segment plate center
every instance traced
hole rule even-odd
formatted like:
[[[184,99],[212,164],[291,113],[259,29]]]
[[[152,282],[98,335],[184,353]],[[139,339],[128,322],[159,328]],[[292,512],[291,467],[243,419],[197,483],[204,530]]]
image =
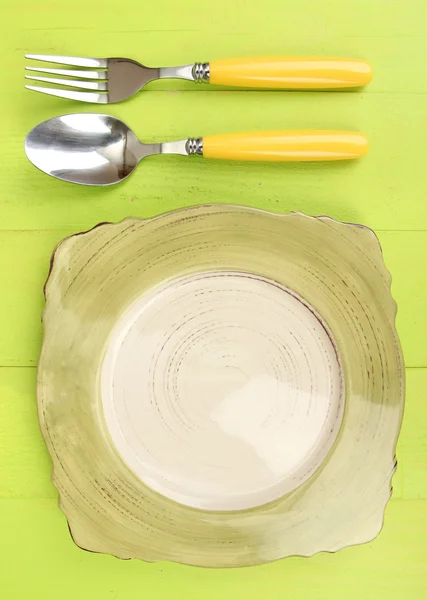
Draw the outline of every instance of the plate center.
[[[251,508],[274,500],[293,490],[310,477],[321,464],[333,444],[341,425],[344,399],[342,370],[333,337],[319,316],[301,297],[272,280],[248,273],[216,271],[181,277],[160,285],[143,294],[120,319],[111,334],[103,363],[101,379],[102,404],[109,433],[123,461],[150,488],[179,503],[205,510],[237,510]]]

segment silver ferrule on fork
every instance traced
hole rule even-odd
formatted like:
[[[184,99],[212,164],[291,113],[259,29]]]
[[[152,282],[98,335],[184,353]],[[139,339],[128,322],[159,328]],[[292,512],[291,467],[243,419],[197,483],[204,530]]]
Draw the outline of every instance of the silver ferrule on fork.
[[[160,145],[160,154],[178,154],[186,156],[203,155],[203,143],[202,138],[188,138],[190,139],[176,141],[172,142],[165,142]]]
[[[210,70],[209,63],[194,63],[196,64],[173,67],[159,68],[159,78],[174,78],[183,79],[196,82],[196,83],[209,82],[210,74]]]

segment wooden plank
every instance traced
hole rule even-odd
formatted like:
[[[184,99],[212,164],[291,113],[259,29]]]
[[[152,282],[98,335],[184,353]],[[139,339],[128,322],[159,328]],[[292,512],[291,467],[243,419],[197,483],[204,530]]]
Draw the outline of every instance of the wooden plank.
[[[36,368],[0,368],[0,474],[0,498],[56,498],[56,491],[50,480],[51,466],[50,459],[39,429],[38,423],[36,401]]]
[[[3,68],[9,70],[8,77],[20,86],[22,81],[23,53],[50,53],[93,56],[129,56],[149,66],[163,66],[194,63],[229,57],[279,55],[285,56],[306,55],[359,57],[370,61],[374,68],[374,77],[370,85],[363,90],[363,94],[422,94],[427,92],[427,82],[424,65],[418,61],[425,51],[424,1],[419,3],[418,14],[419,20],[411,24],[412,35],[401,28],[402,7],[383,0],[377,3],[387,14],[382,31],[369,30],[365,25],[359,28],[356,20],[342,21],[338,26],[334,20],[328,19],[319,11],[316,19],[303,19],[296,27],[293,20],[281,19],[269,24],[266,30],[253,33],[253,25],[247,22],[246,11],[236,10],[237,2],[232,3],[222,0],[210,8],[211,15],[219,17],[216,27],[199,19],[189,27],[187,11],[178,11],[171,26],[158,21],[159,13],[155,11],[145,17],[142,23],[124,19],[120,24],[120,31],[101,21],[99,10],[93,23],[86,29],[79,27],[78,16],[72,5],[61,7],[62,11],[54,11],[36,29],[29,23],[48,10],[25,0],[25,24],[17,32],[12,23],[3,32],[0,47],[5,50]],[[222,86],[202,85],[176,80],[151,82],[146,89],[195,92],[216,92],[227,89]],[[33,95],[21,89],[2,87],[0,97],[5,96],[26,98],[26,107]],[[59,99],[44,100],[53,108],[68,105]],[[52,23],[63,19],[63,11],[67,12],[68,28]],[[277,11],[277,0],[268,0],[266,10]],[[308,11],[314,15],[312,0],[300,3],[301,15],[304,5],[310,5]],[[330,4],[336,9],[346,4],[336,0]],[[76,35],[81,35],[78,53],[76,49]],[[227,11],[227,20],[223,20],[223,11]],[[94,2],[90,5],[96,9],[98,3]]]
[[[425,308],[427,304],[427,291],[424,265],[427,264],[427,238],[425,232],[382,232],[377,232],[382,246],[385,262],[392,276],[392,293],[397,303],[398,309],[396,322],[402,345],[406,367],[427,367],[427,346],[424,341],[427,334],[427,312]]]
[[[427,404],[426,400],[427,380],[427,369],[409,369],[407,373],[407,394],[404,418],[397,451],[399,480],[402,492],[402,497],[414,499],[419,498],[427,499]]]
[[[92,600],[97,597],[106,600],[128,600],[132,598],[173,598],[177,600],[212,600],[243,597],[247,600],[281,600],[285,598],[327,600],[337,598],[349,600],[408,599],[427,600],[425,561],[427,554],[427,500],[392,501],[388,506],[384,528],[378,538],[369,544],[345,549],[335,554],[319,554],[311,558],[291,558],[255,568],[221,570],[197,568],[167,563],[149,564],[137,561],[121,561],[110,556],[84,552],[74,545],[69,535],[65,520],[54,500],[0,500],[0,527],[7,566],[1,576],[2,592],[7,600],[20,600],[27,597],[30,588],[32,597],[42,597],[46,600]]]
[[[408,3],[392,0],[360,0],[357,4],[340,0],[301,0],[297,5],[277,0],[264,0],[261,11],[258,3],[244,3],[240,1],[217,0],[209,5],[202,5],[199,0],[188,0],[183,4],[162,0],[155,3],[145,3],[142,11],[137,0],[130,0],[125,11],[121,11],[119,24],[113,16],[117,5],[111,0],[88,2],[77,0],[52,11],[52,4],[46,1],[35,4],[22,0],[18,31],[16,27],[5,28],[2,41],[9,49],[76,54],[76,39],[79,53],[91,56],[107,55],[132,56],[152,65],[181,63],[231,56],[243,56],[248,54],[305,54],[362,56],[373,61],[377,73],[371,89],[407,91],[426,90],[427,82],[420,72],[425,46],[426,3],[422,0],[412,0]],[[16,9],[12,2],[7,0],[3,18],[12,24]],[[17,59],[5,56],[7,60],[16,63]],[[82,23],[82,11],[86,18]]]
[[[78,29],[81,33],[85,30],[78,8],[85,8],[88,18],[86,24],[89,31],[100,31],[123,32],[134,31],[143,32],[178,31],[189,34],[200,31],[208,31],[212,34],[226,31],[234,33],[256,32],[263,41],[267,41],[272,33],[282,33],[282,43],[297,39],[302,34],[308,38],[310,34],[316,39],[341,35],[373,35],[406,37],[426,34],[422,23],[427,17],[426,5],[422,0],[411,0],[410,4],[405,5],[397,1],[377,0],[373,3],[368,0],[361,0],[356,6],[336,0],[321,0],[316,7],[310,0],[302,0],[291,12],[286,4],[282,5],[276,0],[265,0],[262,12],[258,4],[250,4],[243,9],[244,4],[240,1],[230,3],[225,0],[219,0],[207,10],[196,0],[187,0],[184,7],[169,0],[160,0],[155,4],[146,4],[140,19],[135,19],[135,13],[130,10],[122,13],[119,28],[109,8],[117,7],[114,0],[96,1],[89,6],[84,0],[77,0],[71,5],[62,6],[60,11],[52,11],[50,3],[45,0],[36,7],[27,0],[22,3],[28,7],[28,12],[22,14],[21,27],[35,34],[40,29]],[[189,42],[201,44],[202,40],[192,38]],[[7,0],[6,6],[14,6],[12,0]],[[138,7],[135,0],[128,5]]]
[[[270,129],[350,129],[363,131],[370,141],[370,153],[360,160],[335,163],[250,163],[208,160],[197,157],[148,157],[127,181],[109,188],[90,188],[57,181],[40,172],[26,160],[22,146],[25,135],[33,126],[49,117],[69,112],[71,107],[59,99],[47,98],[40,94],[1,97],[0,105],[10,116],[3,143],[8,147],[0,174],[0,188],[7,191],[0,195],[1,229],[88,228],[100,221],[116,221],[130,215],[145,217],[178,207],[196,204],[226,202],[249,205],[277,211],[301,210],[310,214],[326,214],[345,221],[360,222],[378,229],[427,230],[427,206],[424,189],[413,174],[425,170],[424,144],[427,137],[427,121],[420,118],[425,106],[425,96],[421,94],[385,95],[381,94],[339,93],[321,94],[266,92],[231,92],[187,93],[148,92],[128,103],[110,106],[107,111],[129,124],[142,139],[148,142],[235,131]],[[93,111],[93,107],[82,103],[71,110]],[[26,109],[31,100],[32,111]]]
[[[23,232],[0,232],[0,279],[3,283],[0,298],[0,325],[2,333],[0,340],[0,366],[35,366],[39,355],[42,336],[41,314],[44,305],[43,286],[48,274],[51,254],[56,244],[67,233],[55,231]]]

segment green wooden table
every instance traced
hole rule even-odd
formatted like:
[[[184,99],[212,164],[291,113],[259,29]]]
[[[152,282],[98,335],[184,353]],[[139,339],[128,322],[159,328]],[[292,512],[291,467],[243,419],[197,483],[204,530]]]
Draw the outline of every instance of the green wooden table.
[[[31,598],[97,600],[144,598],[207,600],[220,598],[340,600],[427,599],[427,290],[427,152],[427,4],[426,0],[262,0],[175,1],[171,0],[114,2],[110,0],[41,2],[3,0],[2,8],[0,105],[4,133],[1,140],[0,205],[0,596],[6,600]],[[56,242],[67,234],[89,228],[100,221],[115,221],[130,215],[145,217],[173,208],[208,202],[231,202],[280,211],[297,210],[365,223],[378,232],[393,280],[393,293],[399,305],[398,324],[407,366],[407,407],[398,449],[399,464],[382,534],[370,544],[308,559],[292,558],[261,567],[238,570],[206,570],[170,564],[147,564],[83,552],[72,543],[50,479],[50,462],[38,429],[35,394],[36,365],[41,341],[42,287],[48,271],[50,254]],[[134,57],[150,65],[174,64],[245,55],[335,55],[363,57],[374,64],[374,80],[364,92],[292,93],[224,90],[171,81],[157,82],[127,103],[107,107],[108,112],[127,121],[145,141],[254,129],[359,129],[370,138],[370,154],[358,163],[314,165],[238,164],[163,157],[147,159],[134,176],[124,184],[108,189],[81,188],[50,179],[31,166],[24,157],[23,142],[26,132],[41,120],[68,112],[97,111],[95,107],[29,93],[23,89],[24,52]]]

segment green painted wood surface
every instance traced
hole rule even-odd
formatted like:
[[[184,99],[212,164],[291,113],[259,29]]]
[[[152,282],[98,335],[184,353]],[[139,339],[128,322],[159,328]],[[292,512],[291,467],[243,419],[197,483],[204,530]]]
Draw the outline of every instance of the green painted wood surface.
[[[4,0],[2,8],[0,107],[3,113],[0,180],[0,597],[10,600],[25,598],[104,600],[141,598],[186,600],[226,598],[313,600],[427,599],[427,286],[426,277],[427,253],[427,111],[427,4],[425,0],[300,0],[294,3],[287,0],[218,0],[208,3],[198,0],[114,3],[110,0],[39,2]],[[399,464],[382,534],[370,544],[308,559],[294,558],[246,570],[213,571],[160,563],[151,565],[82,552],[71,541],[50,480],[50,462],[39,433],[35,401],[35,370],[41,339],[42,288],[54,244],[66,234],[89,228],[99,221],[151,215],[167,209],[204,202],[233,202],[280,211],[296,210],[370,224],[380,236],[386,262],[393,276],[393,293],[399,305],[398,326],[406,359],[408,387],[406,411],[398,451]],[[374,63],[374,81],[364,92],[292,93],[223,90],[181,82],[158,82],[127,103],[103,108],[127,121],[145,141],[250,129],[285,128],[327,128],[360,129],[370,138],[370,154],[359,163],[319,165],[234,164],[161,157],[148,159],[125,185],[104,190],[79,188],[49,179],[27,163],[23,151],[24,134],[36,123],[52,116],[74,111],[96,111],[96,107],[31,94],[23,89],[24,52],[131,56],[150,64],[175,64],[233,56],[278,54],[359,56]]]

